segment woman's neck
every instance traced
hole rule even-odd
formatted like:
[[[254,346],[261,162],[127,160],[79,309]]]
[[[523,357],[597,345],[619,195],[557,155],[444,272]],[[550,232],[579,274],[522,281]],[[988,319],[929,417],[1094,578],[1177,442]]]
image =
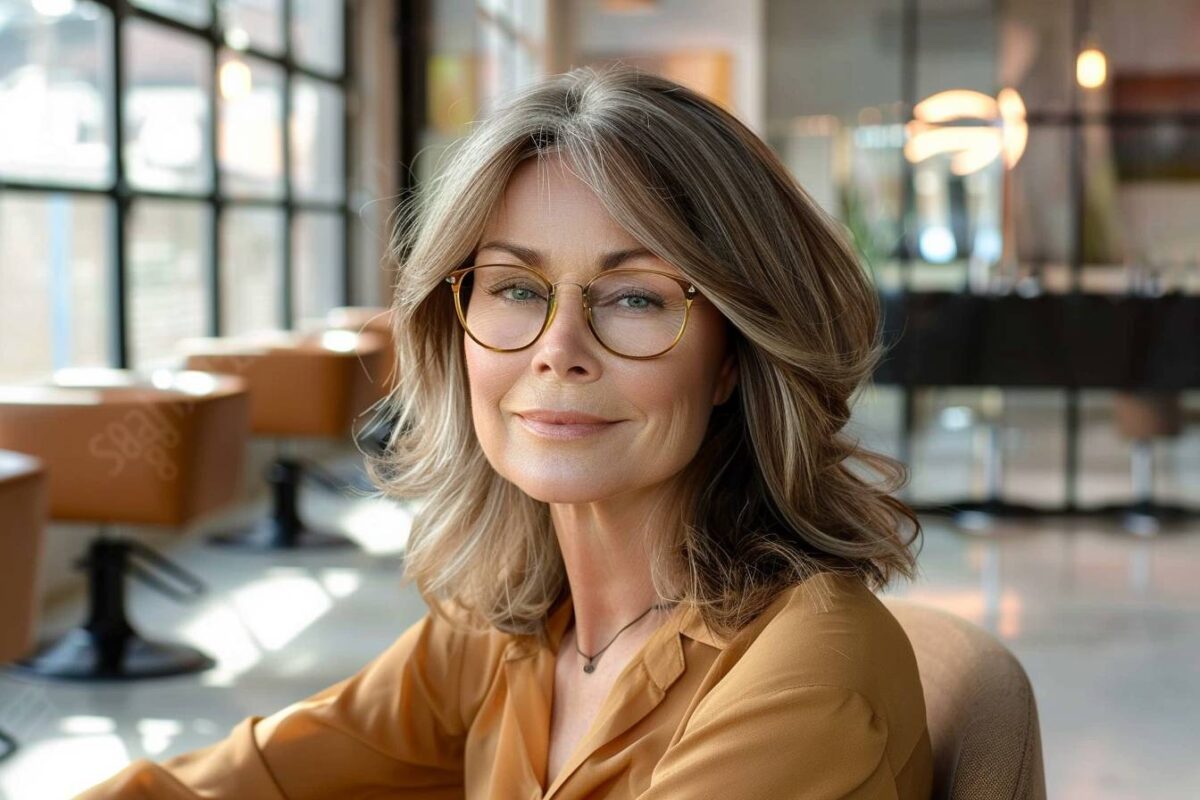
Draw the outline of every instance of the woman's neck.
[[[656,530],[647,522],[654,518],[649,505],[662,505],[650,497],[639,503],[623,497],[618,509],[616,503],[603,501],[585,504],[551,504],[551,515],[563,557],[574,608],[574,633],[579,649],[586,653],[593,653],[608,644],[619,631],[661,600],[651,580],[651,549],[650,532]],[[661,621],[660,612],[652,611],[630,628]]]

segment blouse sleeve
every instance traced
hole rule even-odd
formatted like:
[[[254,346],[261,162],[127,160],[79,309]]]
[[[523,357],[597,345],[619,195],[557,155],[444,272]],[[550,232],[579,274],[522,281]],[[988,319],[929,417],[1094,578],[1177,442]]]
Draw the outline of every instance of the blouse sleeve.
[[[749,694],[720,706],[698,708],[678,741],[669,747],[651,775],[650,786],[637,800],[696,800],[713,797],[714,787],[720,787],[720,795],[741,800],[833,800],[837,797],[858,800],[896,800],[897,792],[886,755],[887,723],[861,694],[847,688],[825,685],[805,685]]]
[[[384,796],[400,798],[461,798],[463,794],[463,753],[467,730],[488,678],[479,672],[487,661],[486,653],[465,653],[465,642],[470,633],[428,613],[360,672],[268,717],[249,717],[234,727],[229,736],[213,745],[177,756],[158,765],[142,758],[76,798],[80,800],[307,800],[336,797],[351,799]],[[471,660],[475,675],[463,676],[464,660]]]

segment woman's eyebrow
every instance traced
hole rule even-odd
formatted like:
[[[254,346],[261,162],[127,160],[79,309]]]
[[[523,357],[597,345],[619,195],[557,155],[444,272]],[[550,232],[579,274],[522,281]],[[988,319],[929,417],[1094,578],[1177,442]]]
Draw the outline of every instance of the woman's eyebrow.
[[[542,268],[546,260],[539,251],[520,245],[504,241],[494,240],[480,245],[479,250],[494,249],[505,251],[513,255],[532,266]],[[637,247],[609,252],[599,259],[600,269],[605,270],[614,268],[626,261],[638,257],[655,255],[644,247]]]

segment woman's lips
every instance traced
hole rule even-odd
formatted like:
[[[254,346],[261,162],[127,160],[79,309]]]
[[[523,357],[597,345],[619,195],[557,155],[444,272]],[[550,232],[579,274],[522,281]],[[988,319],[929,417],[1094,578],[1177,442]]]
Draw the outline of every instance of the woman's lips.
[[[559,440],[570,440],[579,439],[601,433],[617,425],[620,421],[612,422],[588,423],[551,423],[516,415],[521,424],[528,430],[541,437]]]

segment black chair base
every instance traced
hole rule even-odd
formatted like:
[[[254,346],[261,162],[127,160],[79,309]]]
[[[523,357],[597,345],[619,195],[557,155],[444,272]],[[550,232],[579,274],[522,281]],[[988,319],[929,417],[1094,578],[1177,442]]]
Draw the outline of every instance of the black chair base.
[[[357,547],[357,543],[345,536],[312,528],[301,519],[298,506],[299,485],[306,472],[305,464],[295,458],[276,458],[268,468],[266,478],[272,489],[272,510],[270,516],[249,526],[209,537],[209,544],[268,552],[289,549],[312,548],[323,549]]]
[[[1023,504],[1018,504],[996,499],[988,500],[966,501],[952,503],[914,506],[917,513],[950,517],[959,527],[969,530],[979,530],[988,528],[998,520],[1011,519],[1027,519],[1050,515],[1053,511]]]
[[[0,762],[2,762],[13,754],[18,748],[17,741],[11,736],[2,730],[0,730]]]
[[[333,549],[357,547],[357,543],[345,536],[337,533],[312,529],[299,520],[281,522],[272,516],[258,521],[249,527],[209,537],[207,541],[212,545],[258,551],[274,551],[288,549]]]
[[[133,680],[191,673],[211,668],[215,662],[200,651],[185,645],[148,640],[139,635],[128,619],[125,604],[126,579],[131,575],[161,592],[181,601],[202,593],[204,588],[200,580],[140,542],[101,535],[93,540],[86,555],[76,564],[88,572],[89,609],[87,621],[57,639],[44,644],[32,655],[12,664],[12,669],[18,672],[53,679],[88,681]],[[184,588],[177,588],[167,581],[168,576]]]
[[[76,627],[58,639],[40,647],[35,654],[11,665],[15,671],[52,679],[83,681],[134,680],[195,673],[211,668],[216,663],[201,651],[185,645],[148,640],[133,632],[122,638],[119,646],[115,647],[84,627]]]
[[[1177,527],[1186,522],[1200,518],[1200,509],[1171,504],[1161,504],[1153,501],[1143,500],[1127,504],[1112,504],[1099,507],[1094,512],[1105,516],[1117,517],[1126,530],[1137,535],[1154,535],[1165,529]]]

